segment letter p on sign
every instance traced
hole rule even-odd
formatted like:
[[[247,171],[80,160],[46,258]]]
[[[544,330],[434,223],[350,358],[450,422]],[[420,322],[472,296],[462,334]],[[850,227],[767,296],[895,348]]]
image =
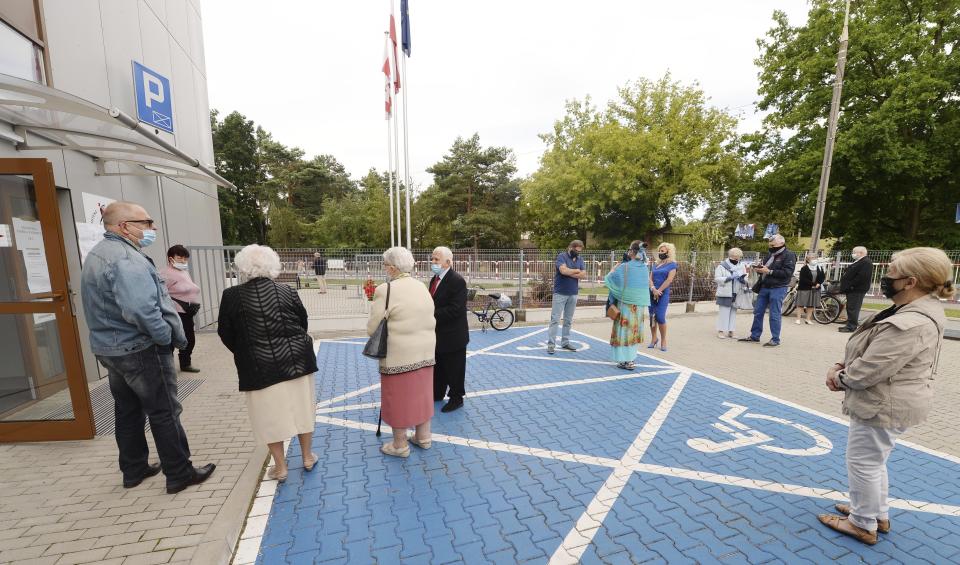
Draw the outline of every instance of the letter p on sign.
[[[168,79],[135,61],[133,62],[134,84],[138,119],[148,125],[172,133],[173,129],[172,97],[170,87],[170,83]]]

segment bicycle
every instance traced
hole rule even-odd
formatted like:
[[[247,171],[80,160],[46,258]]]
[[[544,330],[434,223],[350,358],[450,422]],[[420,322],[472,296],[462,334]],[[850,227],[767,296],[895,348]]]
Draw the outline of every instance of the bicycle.
[[[821,286],[821,295],[820,300],[817,306],[814,310],[813,317],[818,323],[826,325],[830,324],[838,319],[843,308],[843,302],[834,294],[830,294],[827,290],[829,286],[829,282],[824,282]],[[796,301],[798,291],[796,283],[792,283],[790,288],[784,299],[781,312],[783,317],[788,317],[794,312],[797,306]]]
[[[500,293],[490,293],[486,295],[490,298],[482,310],[474,310],[468,306],[467,311],[475,315],[481,324],[481,331],[485,333],[487,328],[487,323],[497,331],[503,331],[511,327],[514,321],[514,313],[508,309],[512,302],[508,297]],[[474,300],[479,289],[468,289],[468,302]]]

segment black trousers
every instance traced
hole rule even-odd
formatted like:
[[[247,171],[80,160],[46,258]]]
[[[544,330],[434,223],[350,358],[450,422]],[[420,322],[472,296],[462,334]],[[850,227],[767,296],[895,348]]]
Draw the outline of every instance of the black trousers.
[[[846,306],[847,318],[846,327],[850,329],[856,329],[859,324],[859,316],[864,299],[866,293],[860,292],[851,292],[846,294]]]
[[[465,394],[465,380],[466,348],[457,351],[444,353],[437,353],[435,357],[436,364],[434,368],[434,400],[438,401],[443,399],[449,388],[449,399],[454,400],[462,400]]]
[[[116,357],[96,356],[101,364],[107,368],[109,385],[115,402],[115,437],[119,452],[119,465],[125,480],[134,480],[147,470],[149,450],[145,435],[145,417],[149,419],[161,465],[169,486],[179,484],[193,476],[193,469],[188,441],[180,420],[182,408],[177,396],[177,375],[170,346],[152,346],[142,351]]]
[[[188,345],[185,349],[179,350],[179,362],[181,368],[187,367],[191,365],[191,357],[195,346],[196,340],[193,316],[190,316],[184,313],[179,313]]]

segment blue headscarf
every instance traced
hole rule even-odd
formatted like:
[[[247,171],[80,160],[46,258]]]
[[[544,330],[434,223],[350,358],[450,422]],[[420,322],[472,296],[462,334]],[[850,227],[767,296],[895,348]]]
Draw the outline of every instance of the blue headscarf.
[[[648,306],[650,302],[649,281],[649,271],[645,262],[639,259],[636,259],[623,263],[605,277],[605,282],[610,295],[617,300],[626,304],[642,306]]]

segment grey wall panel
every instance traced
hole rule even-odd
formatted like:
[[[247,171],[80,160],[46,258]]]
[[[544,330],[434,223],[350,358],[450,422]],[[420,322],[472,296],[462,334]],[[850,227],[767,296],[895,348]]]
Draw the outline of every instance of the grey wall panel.
[[[195,243],[188,217],[188,204],[184,193],[192,190],[175,181],[167,179],[160,179],[163,190],[163,198],[166,217],[166,222],[164,228],[166,232],[166,238],[169,243],[167,247],[177,244],[189,245]]]
[[[141,0],[141,10],[149,9],[156,15],[158,19],[166,25],[166,0]]]
[[[170,49],[172,64],[172,70],[171,83],[174,94],[174,101],[173,108],[178,148],[197,158],[201,155],[200,131],[197,121],[197,107],[194,84],[194,67],[184,51],[176,43],[172,43]]]
[[[203,40],[202,21],[199,10],[196,6],[190,3],[187,12],[187,19],[190,43],[189,49],[188,53],[196,68],[202,75],[206,76],[204,43]]]
[[[136,116],[136,110],[132,60],[143,61],[143,52],[141,47],[139,10],[137,3],[126,0],[101,0],[101,18],[111,105],[117,107],[129,115]]]
[[[104,60],[104,44],[101,29],[99,0],[44,0],[43,5],[54,87],[100,105],[108,106],[110,101],[106,67]]]
[[[186,51],[190,49],[190,42],[188,22],[188,11],[187,0],[166,0],[166,11],[167,17],[166,24],[171,37]]]

